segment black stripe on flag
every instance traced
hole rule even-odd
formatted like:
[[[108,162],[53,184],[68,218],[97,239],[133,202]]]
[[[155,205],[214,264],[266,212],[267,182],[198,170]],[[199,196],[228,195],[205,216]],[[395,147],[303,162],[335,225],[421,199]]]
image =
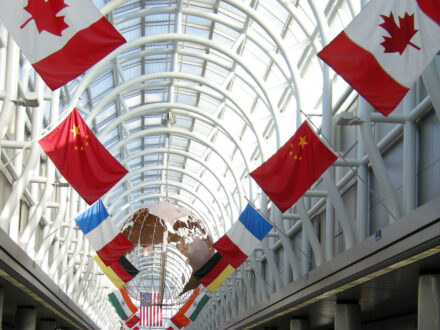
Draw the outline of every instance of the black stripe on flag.
[[[136,276],[139,272],[139,270],[133,266],[125,256],[121,256],[118,260],[118,262],[132,278]]]
[[[217,251],[200,269],[195,272],[194,272],[193,276],[195,277],[199,280],[201,279],[209,273],[217,264],[222,258],[222,257]]]

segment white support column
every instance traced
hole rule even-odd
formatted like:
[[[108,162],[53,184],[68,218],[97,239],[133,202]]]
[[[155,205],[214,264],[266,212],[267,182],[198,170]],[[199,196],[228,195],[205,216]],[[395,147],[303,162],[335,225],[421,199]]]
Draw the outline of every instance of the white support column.
[[[20,51],[17,45],[11,36],[8,36],[6,72],[6,78],[5,82],[6,84],[6,96],[5,101],[0,112],[0,140],[3,140],[8,130],[9,125],[12,118],[15,106],[11,100],[16,99],[17,95],[18,87],[18,78],[20,55]]]
[[[284,283],[287,284],[288,282],[288,278],[289,274],[288,273],[287,266],[289,266],[293,275],[294,281],[300,277],[300,266],[294,250],[291,243],[290,239],[284,235],[280,233],[280,239],[282,243],[284,251],[284,260],[288,260],[288,264],[286,261],[285,267],[284,274],[286,282]],[[284,226],[285,222],[282,220],[282,216],[281,211],[277,208],[273,208],[275,213],[275,217],[276,223],[279,228],[283,229],[285,233],[289,230]]]
[[[336,305],[334,330],[361,330],[360,308],[359,304],[353,303],[348,303],[344,304],[338,304]]]
[[[214,302],[215,304],[216,310],[218,317],[218,323],[220,324],[225,322],[225,315],[222,309],[221,302],[221,298],[219,297],[214,298],[214,297],[212,298],[216,300]]]
[[[440,90],[440,76],[437,68],[436,61],[435,57],[426,68],[422,74],[423,81],[428,92],[436,114],[438,119],[440,120],[440,93],[437,92]]]
[[[310,330],[310,324],[308,320],[302,319],[292,319],[290,322],[290,330]]]
[[[329,197],[327,197],[326,201],[325,230],[325,255],[326,261],[328,261],[332,259],[334,255],[334,249],[335,251],[334,243],[334,239],[335,213],[332,204]]]
[[[372,106],[361,97],[359,107],[359,115],[362,122],[360,125],[361,136],[361,141],[368,156],[379,186],[384,197],[388,211],[390,212],[389,221],[391,223],[395,221],[401,217],[401,209],[389,175],[386,168],[383,158],[375,142],[371,129],[371,116]]]
[[[0,221],[1,225],[8,224],[3,227],[6,228],[9,233],[9,226],[11,217],[20,204],[20,200],[25,190],[33,175],[35,168],[39,161],[40,149],[36,139],[40,137],[42,122],[42,106],[33,109],[32,115],[32,127],[31,138],[35,141],[33,141],[30,153],[24,169],[21,175],[14,184],[13,189],[8,198],[0,214]],[[43,89],[42,91],[41,85],[42,83],[41,78],[37,78],[37,89],[39,92],[38,96],[41,101]]]
[[[229,321],[232,318],[231,307],[229,296],[227,293],[223,293],[222,291],[221,296],[221,302],[220,304],[223,309],[224,309],[225,313],[225,317],[224,321],[225,323]]]
[[[430,274],[428,275],[423,275],[419,276],[418,291],[418,330],[440,330],[440,274]]]
[[[338,219],[344,232],[345,244],[346,249],[351,248],[355,243],[355,236],[349,213],[337,187],[334,181],[333,175],[330,168],[323,175],[324,182],[329,194],[329,198],[335,210]]]
[[[261,240],[261,244],[272,276],[275,283],[275,291],[280,290],[282,286],[280,277],[279,270],[275,262],[274,257],[273,250],[269,247],[268,242],[268,238]],[[268,199],[266,195],[262,193],[261,198],[261,209],[264,215],[268,218],[267,205]],[[266,281],[270,281],[269,278],[269,274],[265,274],[267,275]]]
[[[35,330],[36,328],[36,324],[37,316],[36,309],[33,307],[18,306],[16,312],[16,329],[25,330]]]
[[[257,263],[255,256],[255,251],[254,251],[249,258],[250,261],[253,269],[254,269],[256,281],[256,285],[257,289],[256,290],[256,294],[257,302],[259,297],[259,293],[261,293],[261,300],[264,300],[268,298],[268,291],[267,284],[263,278]]]
[[[242,278],[244,282],[245,287],[246,299],[248,308],[249,307],[255,304],[256,300],[255,298],[255,294],[254,290],[252,290],[249,278],[247,272],[243,269],[245,268],[245,264],[243,264],[239,269]]]
[[[407,120],[404,125],[403,144],[403,214],[406,214],[415,209],[417,205],[417,165],[418,159],[417,154],[416,143],[417,127],[415,122]],[[404,100],[404,111],[407,116],[416,106],[416,90],[413,86],[409,91]]]
[[[337,187],[335,182],[332,168],[329,168],[323,175],[324,182],[325,186],[328,190],[328,196],[333,206],[344,233],[346,249],[351,248],[355,243],[355,236],[354,231],[348,211]],[[332,83],[330,78],[329,67],[324,64],[322,68],[323,83],[322,104],[322,135],[327,143],[332,143]],[[327,20],[323,12],[319,10],[315,0],[307,0],[313,12],[316,20],[322,43],[326,45],[328,40],[329,30]]]
[[[310,246],[307,233],[303,225],[303,229],[301,232],[301,252],[302,250],[301,259],[301,275],[305,276],[310,270],[310,264],[311,251],[312,253]]]
[[[323,263],[323,254],[322,247],[316,234],[315,229],[309,216],[307,213],[304,198],[300,198],[300,199],[297,203],[298,212],[300,213],[303,226],[303,233],[306,234],[302,236],[307,238],[309,244],[307,244],[307,250],[309,251],[311,246],[313,251],[315,258],[316,265],[319,266]],[[302,269],[308,272],[308,269]]]
[[[368,169],[366,165],[359,165],[357,173],[358,179],[357,177],[356,214],[356,228],[357,238],[358,242],[360,242],[369,236],[368,233],[368,221],[367,217],[368,201]],[[357,148],[357,159],[362,159],[365,155],[364,149],[362,143],[358,143]],[[361,134],[360,129],[358,126],[356,129],[358,138]]]
[[[236,271],[234,275],[233,273],[232,280],[234,289],[236,296],[238,299],[237,310],[237,314],[238,314],[247,308],[246,300],[243,294],[242,285],[244,284],[240,283],[240,279],[237,277],[237,273]]]

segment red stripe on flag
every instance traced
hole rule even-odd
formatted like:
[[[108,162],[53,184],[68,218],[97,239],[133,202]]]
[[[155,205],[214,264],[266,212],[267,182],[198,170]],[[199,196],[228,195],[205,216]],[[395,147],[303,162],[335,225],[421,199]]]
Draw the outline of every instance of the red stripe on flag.
[[[248,256],[244,253],[241,250],[238,246],[234,244],[226,234],[213,244],[213,246],[227,261],[230,264],[235,268],[237,268],[246,260]]]
[[[120,262],[113,262],[110,266],[111,268],[120,279],[126,283],[129,281],[133,278],[119,263]]]
[[[229,264],[226,260],[222,257],[214,267],[202,278],[198,281],[201,283],[206,287],[218,277]]]
[[[78,76],[88,69],[126,41],[112,25],[104,17],[99,20],[87,28],[80,31],[71,38],[62,49],[33,64],[34,69],[37,71],[49,87],[53,90],[57,89]]]
[[[171,320],[175,326],[179,329],[180,329],[184,326],[178,321],[178,316],[177,314],[175,315],[171,318]]]
[[[157,308],[156,301],[156,293],[154,293],[153,296],[153,304],[154,302],[152,313],[153,314],[152,321],[152,325],[155,326],[156,324],[156,320],[157,322],[156,317]]]
[[[128,327],[131,328],[135,325],[140,321],[139,317],[135,314],[131,317],[125,322]]]
[[[162,310],[162,309],[161,307],[160,310],[160,324],[158,325],[163,326]]]
[[[401,85],[385,72],[373,55],[359,46],[349,39],[345,33],[341,32],[337,37],[317,55],[340,75],[362,96],[376,109],[386,116],[391,113],[408,91],[408,88]]]
[[[440,25],[440,2],[437,0],[417,0],[418,5],[424,13],[438,24]]]
[[[96,251],[98,255],[105,265],[109,266],[127,252],[133,245],[123,234],[119,233],[115,238],[98,251]]]
[[[154,292],[151,297],[151,304],[150,311],[149,322],[149,326],[153,326],[154,324],[154,310],[155,306],[154,305],[155,301],[154,294],[155,296]]]

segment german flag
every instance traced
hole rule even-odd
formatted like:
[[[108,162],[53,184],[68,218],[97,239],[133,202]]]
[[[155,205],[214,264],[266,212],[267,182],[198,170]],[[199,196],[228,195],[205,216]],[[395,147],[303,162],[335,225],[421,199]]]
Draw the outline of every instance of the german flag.
[[[93,258],[102,270],[104,272],[117,288],[120,288],[128,282],[137,275],[139,271],[131,264],[125,256],[120,257],[117,261],[113,262],[110,266],[106,266],[103,262],[98,255],[94,255]]]
[[[195,277],[212,293],[217,290],[220,285],[235,271],[235,268],[233,267],[217,252],[198,270],[194,273],[194,277]]]

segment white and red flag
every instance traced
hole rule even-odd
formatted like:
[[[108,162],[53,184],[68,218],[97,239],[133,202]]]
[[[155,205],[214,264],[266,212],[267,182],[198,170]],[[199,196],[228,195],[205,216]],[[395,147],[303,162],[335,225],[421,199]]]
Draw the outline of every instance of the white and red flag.
[[[364,7],[359,15],[328,45],[317,55],[336,71],[374,107],[384,115],[388,115],[397,106],[427,65],[434,57],[440,48],[440,0],[372,0]]]
[[[90,0],[0,0],[0,21],[6,28],[41,77],[52,90],[57,89],[81,74],[126,41],[98,10]]]

